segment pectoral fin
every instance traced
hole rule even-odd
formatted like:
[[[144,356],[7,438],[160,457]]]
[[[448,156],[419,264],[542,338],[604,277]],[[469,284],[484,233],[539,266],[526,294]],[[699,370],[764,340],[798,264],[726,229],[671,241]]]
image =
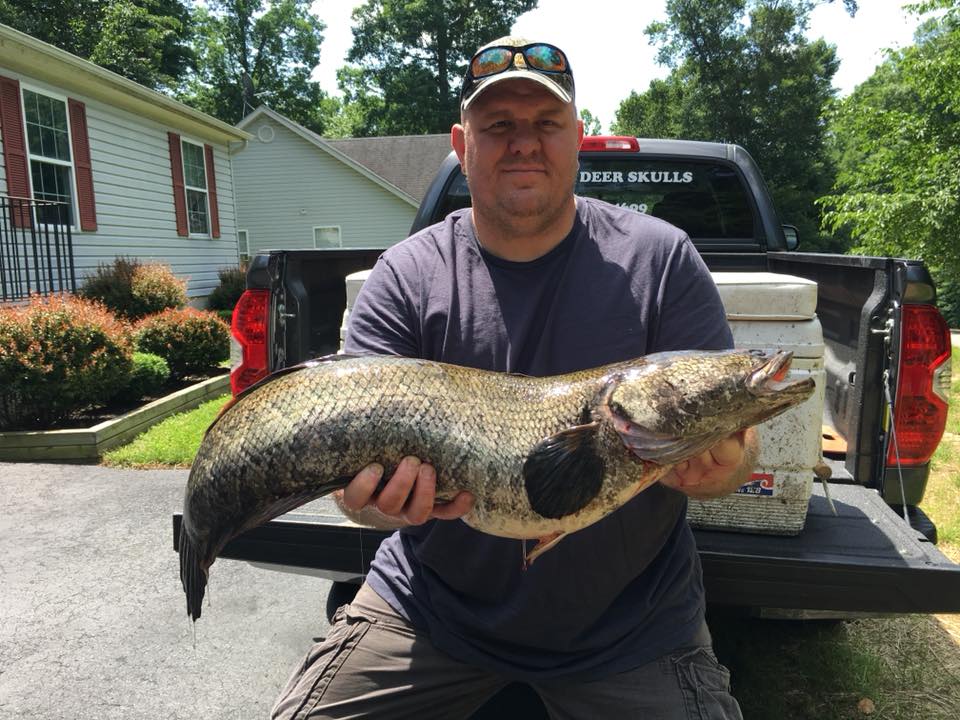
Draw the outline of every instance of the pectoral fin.
[[[624,427],[621,423],[617,428],[621,438],[626,446],[635,455],[643,460],[661,465],[672,465],[697,455],[712,447],[724,437],[725,433],[710,433],[687,436],[674,436],[655,432],[631,422]]]
[[[584,508],[601,490],[605,468],[604,462],[596,450],[596,434],[600,423],[593,422],[570,428],[545,439],[534,448],[524,464],[523,471],[527,495],[532,509],[545,518],[556,519],[570,515]]]

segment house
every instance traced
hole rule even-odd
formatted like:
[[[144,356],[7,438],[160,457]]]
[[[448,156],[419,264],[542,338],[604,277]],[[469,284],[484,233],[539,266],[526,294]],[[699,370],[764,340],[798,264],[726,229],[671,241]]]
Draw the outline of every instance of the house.
[[[79,287],[85,274],[121,255],[169,265],[178,276],[189,279],[188,294],[195,303],[217,286],[219,268],[238,264],[231,153],[250,137],[247,133],[109,71],[6,26],[0,25],[0,288],[0,301],[21,299],[31,292],[47,293]]]
[[[406,238],[420,202],[442,161],[451,152],[449,135],[437,135],[336,139],[323,138],[266,106],[260,106],[237,125],[253,135],[244,148],[232,158],[237,204],[237,225],[242,256],[270,249],[295,249],[384,248]]]

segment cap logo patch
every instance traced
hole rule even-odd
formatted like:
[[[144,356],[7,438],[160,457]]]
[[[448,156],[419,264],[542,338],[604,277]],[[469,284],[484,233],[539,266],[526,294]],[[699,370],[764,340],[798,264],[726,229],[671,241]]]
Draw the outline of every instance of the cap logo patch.
[[[515,67],[523,69],[526,68],[526,61],[521,53],[516,53],[514,57],[514,63]]]

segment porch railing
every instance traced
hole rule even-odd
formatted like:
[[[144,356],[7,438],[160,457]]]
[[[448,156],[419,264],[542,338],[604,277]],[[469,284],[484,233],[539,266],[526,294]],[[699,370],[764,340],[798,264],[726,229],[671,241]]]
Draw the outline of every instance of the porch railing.
[[[76,285],[71,230],[70,204],[0,196],[0,302],[23,300],[34,294],[46,295],[67,291],[76,292]]]

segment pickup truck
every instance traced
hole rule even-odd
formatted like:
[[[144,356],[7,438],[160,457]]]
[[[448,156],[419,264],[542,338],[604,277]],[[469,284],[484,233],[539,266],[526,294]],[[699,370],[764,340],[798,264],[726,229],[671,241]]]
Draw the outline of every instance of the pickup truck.
[[[694,526],[709,604],[744,607],[765,615],[812,617],[868,613],[960,612],[960,568],[936,549],[936,529],[920,508],[933,454],[945,429],[951,336],[936,306],[935,288],[923,263],[911,260],[796,252],[796,229],[781,223],[756,164],[743,148],[731,144],[591,136],[583,143],[577,192],[661,216],[686,231],[711,270],[718,274],[766,273],[808,284],[815,293],[815,320],[822,329],[822,422],[816,422],[815,436],[823,431],[821,486],[807,469],[810,487],[801,529],[785,534]],[[254,256],[247,275],[247,290],[233,313],[233,333],[240,350],[231,378],[235,393],[273,371],[337,350],[346,305],[345,276],[373,265],[382,250],[275,250]],[[232,540],[220,555],[267,568],[314,574],[334,581],[327,603],[329,612],[352,597],[385,533],[347,522],[330,500],[314,502]],[[468,187],[452,152],[441,166],[420,207],[410,232],[418,231],[470,202]],[[788,335],[795,322],[786,316],[780,325]],[[174,539],[178,537],[179,516],[174,517]],[[748,491],[763,493],[762,481]]]

